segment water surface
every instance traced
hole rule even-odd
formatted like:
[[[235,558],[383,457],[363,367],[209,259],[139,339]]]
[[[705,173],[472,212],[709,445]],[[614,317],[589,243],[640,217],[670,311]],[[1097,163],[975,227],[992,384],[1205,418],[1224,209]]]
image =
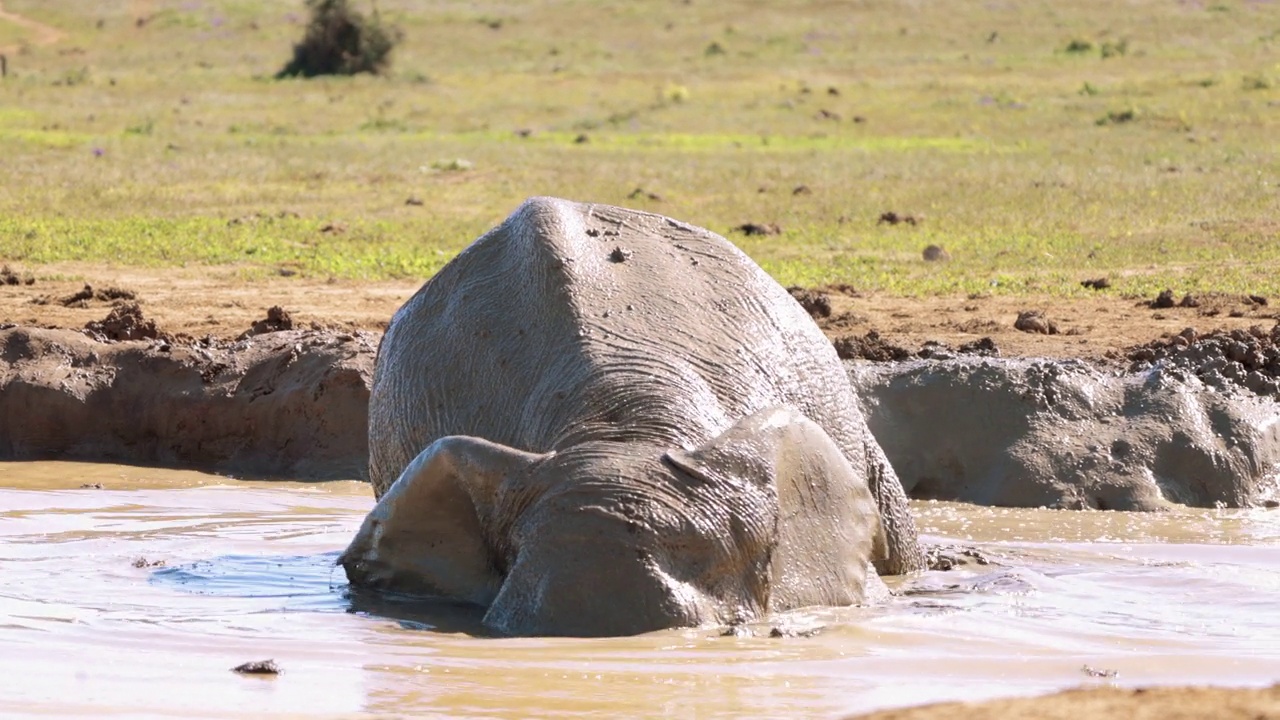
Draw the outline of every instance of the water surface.
[[[756,626],[754,637],[721,637],[715,629],[682,630],[607,640],[487,639],[469,636],[476,614],[463,609],[432,611],[348,596],[344,574],[332,564],[373,502],[365,483],[249,482],[191,472],[68,463],[0,463],[0,714],[40,716],[220,717],[265,716],[566,717],[601,714],[634,717],[828,717],[889,706],[1040,692],[1087,683],[1268,685],[1280,678],[1280,510],[1191,510],[1162,514],[989,509],[942,503],[914,504],[926,540],[978,547],[991,561],[896,583],[902,594],[883,608],[803,611]],[[244,677],[228,671],[241,662],[273,658],[285,671],[278,677]],[[769,638],[774,625],[803,636]],[[1091,678],[1084,666],[1117,676]]]

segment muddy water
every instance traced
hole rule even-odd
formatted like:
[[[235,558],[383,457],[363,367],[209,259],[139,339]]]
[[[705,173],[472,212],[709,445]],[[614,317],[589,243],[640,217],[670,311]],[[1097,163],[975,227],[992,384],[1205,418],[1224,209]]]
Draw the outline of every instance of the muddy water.
[[[0,463],[0,715],[206,717],[306,715],[315,716],[563,717],[593,713],[638,717],[833,717],[847,712],[945,699],[1033,693],[1090,682],[1263,685],[1280,679],[1280,511],[1188,511],[1167,515],[997,510],[929,503],[915,506],[928,540],[966,543],[982,549],[992,563],[927,574],[898,587],[905,593],[882,608],[804,611],[758,627],[753,638],[720,637],[714,630],[687,630],[610,640],[478,639],[466,634],[477,618],[465,610],[418,610],[350,598],[332,562],[372,503],[367,487],[353,482],[310,484],[247,482],[196,473],[82,464]],[[285,671],[275,678],[238,676],[230,666],[273,657]],[[768,637],[774,624],[792,630],[821,629],[813,637]],[[1090,678],[1085,667],[1119,672],[1113,680]]]

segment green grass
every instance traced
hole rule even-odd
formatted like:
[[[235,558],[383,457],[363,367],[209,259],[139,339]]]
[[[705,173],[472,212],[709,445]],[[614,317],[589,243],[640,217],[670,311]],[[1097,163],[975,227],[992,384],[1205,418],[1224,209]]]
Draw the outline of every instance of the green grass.
[[[1114,294],[1146,294],[1162,288],[1280,293],[1280,10],[1271,3],[1055,2],[721,2],[545,0],[445,4],[379,0],[381,14],[406,32],[388,76],[274,81],[305,21],[301,0],[155,0],[141,28],[126,2],[89,7],[78,0],[5,0],[6,9],[67,31],[64,41],[10,56],[10,75],[0,86],[0,260],[35,265],[72,260],[136,265],[217,264],[270,273],[284,266],[304,275],[377,279],[426,276],[530,195],[547,194],[654,210],[726,234],[784,283],[846,282],[862,289],[898,294],[949,293],[1077,294],[1083,277],[1111,276]],[[729,230],[745,222],[778,222],[782,236],[746,238]],[[945,265],[924,264],[919,251],[930,242],[945,246],[954,259]],[[881,212],[923,215],[919,226],[876,224]],[[334,221],[346,232],[320,232]]]

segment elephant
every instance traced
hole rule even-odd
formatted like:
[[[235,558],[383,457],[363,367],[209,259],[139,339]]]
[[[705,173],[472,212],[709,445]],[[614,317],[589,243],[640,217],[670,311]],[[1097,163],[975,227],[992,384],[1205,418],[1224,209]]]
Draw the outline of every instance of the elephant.
[[[622,636],[669,628],[741,622],[802,606],[860,604],[881,575],[922,570],[924,558],[902,486],[867,426],[835,350],[797,301],[732,243],[717,234],[663,216],[610,206],[535,196],[451,260],[395,313],[378,349],[369,402],[369,477],[377,501],[340,559],[352,587],[447,599],[484,607],[484,625],[499,635]]]

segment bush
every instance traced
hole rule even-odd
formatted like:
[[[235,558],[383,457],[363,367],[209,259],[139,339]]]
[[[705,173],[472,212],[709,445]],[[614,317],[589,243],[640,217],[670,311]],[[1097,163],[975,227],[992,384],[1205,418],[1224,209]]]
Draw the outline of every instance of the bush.
[[[397,29],[383,26],[375,15],[373,19],[368,19],[351,7],[346,0],[305,0],[312,14],[303,40],[294,46],[292,60],[276,74],[277,78],[302,76],[307,77],[336,74],[351,75],[362,72],[379,73],[389,65],[391,49],[403,38]]]
[[[1092,51],[1094,47],[1092,42],[1076,38],[1070,41],[1065,48],[1065,52],[1071,54],[1079,54],[1088,53]]]

